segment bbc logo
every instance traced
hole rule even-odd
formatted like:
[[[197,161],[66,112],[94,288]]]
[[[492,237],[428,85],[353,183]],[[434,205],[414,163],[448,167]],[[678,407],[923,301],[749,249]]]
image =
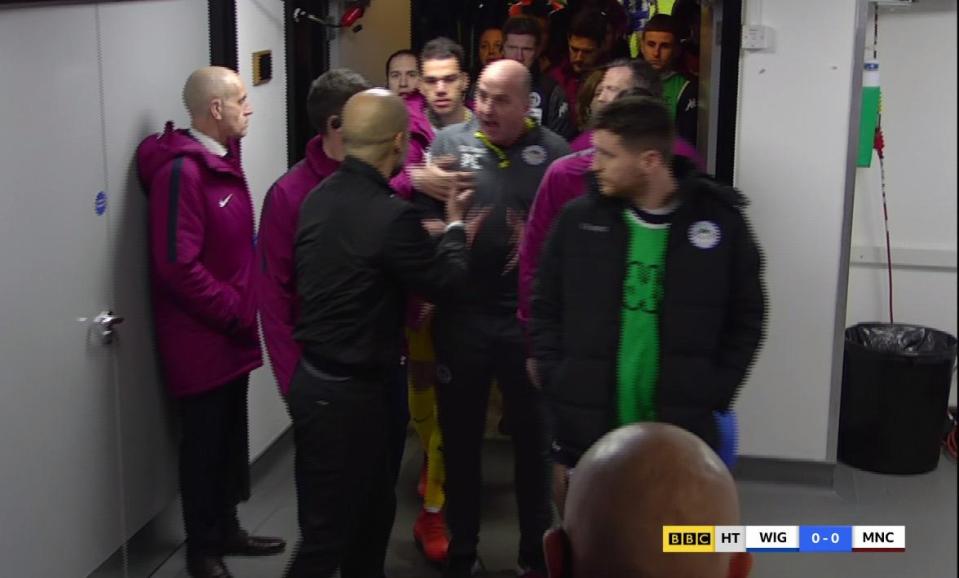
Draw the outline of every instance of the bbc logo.
[[[663,526],[663,552],[693,552],[706,553],[715,551],[715,536],[714,527],[710,526]]]
[[[669,544],[673,546],[708,546],[712,544],[711,534],[706,532],[670,532],[668,536]]]

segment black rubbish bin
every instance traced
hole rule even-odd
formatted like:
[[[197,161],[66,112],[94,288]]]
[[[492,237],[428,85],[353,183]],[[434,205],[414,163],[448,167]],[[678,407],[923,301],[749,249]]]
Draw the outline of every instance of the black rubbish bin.
[[[838,456],[841,461],[857,468],[875,472],[893,474],[915,474],[928,472],[936,468],[939,459],[943,427],[957,348],[957,338],[944,332],[920,326],[899,324],[862,323],[846,329],[838,446]]]

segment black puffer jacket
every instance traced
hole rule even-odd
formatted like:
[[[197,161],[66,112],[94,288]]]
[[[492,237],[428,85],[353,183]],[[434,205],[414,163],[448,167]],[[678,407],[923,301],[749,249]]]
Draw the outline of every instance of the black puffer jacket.
[[[677,158],[676,171],[682,202],[673,217],[667,244],[663,298],[660,315],[660,378],[657,388],[657,418],[692,431],[716,449],[718,441],[713,411],[729,409],[754,359],[764,331],[765,305],[761,255],[741,209],[746,200],[736,191],[695,172],[687,162]],[[629,233],[623,217],[624,202],[599,195],[595,181],[590,184],[590,194],[570,203],[558,219],[541,261],[533,294],[531,328],[534,352],[554,422],[554,449],[573,464],[594,442],[617,425],[617,354],[620,343],[622,302]]]

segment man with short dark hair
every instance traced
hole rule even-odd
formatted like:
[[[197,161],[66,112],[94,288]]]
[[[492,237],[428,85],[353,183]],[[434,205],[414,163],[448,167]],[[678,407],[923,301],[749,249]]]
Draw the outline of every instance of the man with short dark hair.
[[[541,32],[540,53],[537,57],[537,65],[541,73],[548,74],[552,66],[551,59],[551,46],[552,22],[551,15],[557,11],[562,11],[563,7],[561,3],[554,0],[522,0],[511,5],[508,11],[509,18],[523,16],[532,18],[539,24]]]
[[[420,89],[427,102],[426,116],[435,130],[469,120],[470,114],[464,103],[464,96],[469,86],[469,78],[465,65],[465,55],[462,47],[448,38],[440,37],[427,43],[421,52],[420,59],[421,72],[420,77]]]
[[[606,435],[593,445],[570,476],[570,488],[562,527],[551,530],[543,540],[550,578],[746,578],[751,570],[752,556],[748,553],[675,554],[663,552],[663,526],[668,525],[741,525],[738,497],[734,480],[718,456],[696,436],[670,425],[645,423],[622,427]]]
[[[318,134],[307,145],[305,157],[275,182],[266,195],[261,215],[258,242],[258,293],[264,339],[278,385],[282,394],[286,397],[301,351],[293,336],[298,308],[296,293],[296,273],[294,265],[294,244],[300,208],[308,193],[339,168],[345,154],[342,136],[342,109],[349,97],[372,87],[366,79],[351,70],[341,68],[328,71],[312,82],[307,100],[307,110],[311,123]]]
[[[550,76],[563,88],[574,118],[579,89],[585,77],[600,61],[607,32],[607,21],[604,15],[598,11],[589,10],[580,12],[573,20],[567,37],[568,45],[568,53],[566,59],[552,70]]]
[[[504,57],[521,63],[529,69],[532,77],[532,89],[530,93],[530,115],[539,123],[567,139],[575,137],[575,128],[570,117],[570,108],[563,90],[552,78],[540,72],[537,60],[542,48],[542,33],[539,23],[531,17],[511,17],[503,27],[504,38]]]
[[[437,158],[425,164],[437,130],[472,119],[472,114],[464,103],[464,95],[469,82],[464,66],[464,50],[450,39],[441,37],[426,43],[420,55],[420,92],[425,96],[425,105],[419,106],[411,100],[406,103],[409,110],[412,141],[406,167],[394,180],[394,188],[403,196],[426,195],[441,202],[451,190],[462,192],[468,188],[472,178],[464,171],[446,171],[447,162]],[[442,441],[437,420],[434,383],[435,379],[435,355],[433,348],[429,310],[417,296],[411,296],[407,321],[407,332],[409,381],[408,404],[410,416],[426,457],[418,486],[424,502],[413,528],[414,540],[427,559],[435,564],[445,561],[449,544],[443,510],[445,503]]]
[[[524,325],[528,322],[530,300],[541,250],[553,225],[565,205],[586,192],[587,178],[595,153],[592,143],[592,130],[581,134],[571,145],[574,153],[559,159],[551,165],[543,179],[532,208],[521,246],[520,263],[519,306],[518,315]],[[608,104],[621,97],[632,94],[660,98],[662,89],[658,73],[644,61],[622,59],[608,64],[602,80],[597,87],[591,106],[592,114],[597,114]],[[704,168],[694,147],[677,137],[673,153],[696,163],[697,168]],[[585,140],[583,149],[577,150],[577,142]]]
[[[386,69],[387,87],[395,94],[404,98],[410,98],[418,93],[419,75],[419,61],[417,55],[409,49],[403,49],[395,52],[389,56],[386,62]]]
[[[594,117],[594,180],[589,194],[569,203],[556,222],[539,264],[532,300],[531,335],[538,373],[547,397],[554,425],[553,458],[565,470],[573,467],[593,442],[618,425],[649,421],[669,422],[695,433],[716,450],[720,444],[715,413],[729,411],[754,359],[763,336],[765,303],[760,252],[742,210],[746,202],[739,192],[697,172],[688,160],[673,156],[674,129],[666,106],[653,98],[628,96],[608,104]]]
[[[313,127],[319,134],[307,144],[306,157],[275,182],[266,195],[261,215],[258,239],[258,296],[264,340],[281,394],[286,398],[293,375],[301,354],[301,348],[294,338],[294,330],[299,307],[296,291],[296,273],[294,265],[294,247],[297,222],[301,206],[309,193],[339,167],[345,156],[342,132],[342,108],[352,95],[372,87],[366,79],[351,70],[342,68],[328,71],[316,79],[311,85],[307,100],[307,111]],[[394,442],[391,454],[394,471],[398,471],[405,445],[401,434],[407,429],[409,418],[406,402],[406,370],[398,358],[390,391],[393,399],[390,426],[399,436]]]
[[[643,59],[661,74],[663,86],[663,98],[676,125],[677,134],[695,145],[697,140],[698,124],[698,84],[695,79],[689,78],[676,70],[676,63],[681,51],[679,43],[681,37],[674,17],[664,14],[657,14],[650,19],[643,31],[641,39],[641,52]]]
[[[538,183],[550,163],[570,150],[563,139],[527,118],[530,75],[526,66],[511,60],[500,60],[488,66],[478,81],[475,121],[443,129],[433,143],[432,155],[455,155],[457,169],[475,172],[474,214],[485,210],[489,216],[479,225],[470,250],[470,278],[464,290],[437,302],[433,332],[437,361],[437,392],[447,471],[447,518],[452,538],[444,578],[467,578],[477,561],[480,519],[481,474],[480,468],[483,433],[491,381],[495,378],[504,397],[504,412],[509,415],[515,454],[515,477],[521,532],[519,560],[523,576],[541,576],[544,569],[540,539],[551,522],[548,480],[548,442],[541,395],[529,381],[525,369],[526,345],[515,315],[518,245]],[[468,216],[468,227],[476,222]]]

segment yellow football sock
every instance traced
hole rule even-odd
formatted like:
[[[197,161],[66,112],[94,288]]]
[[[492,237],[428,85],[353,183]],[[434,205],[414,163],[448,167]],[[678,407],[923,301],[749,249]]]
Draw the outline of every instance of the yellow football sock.
[[[439,428],[435,428],[431,437],[428,450],[427,483],[424,501],[424,507],[427,511],[435,513],[440,512],[445,504],[444,486],[445,482],[445,471],[441,432]]]
[[[416,383],[411,370],[408,392],[409,407],[411,420],[419,438],[424,452],[429,452],[431,439],[434,433],[438,428],[435,406],[436,405],[434,388],[429,384]]]

